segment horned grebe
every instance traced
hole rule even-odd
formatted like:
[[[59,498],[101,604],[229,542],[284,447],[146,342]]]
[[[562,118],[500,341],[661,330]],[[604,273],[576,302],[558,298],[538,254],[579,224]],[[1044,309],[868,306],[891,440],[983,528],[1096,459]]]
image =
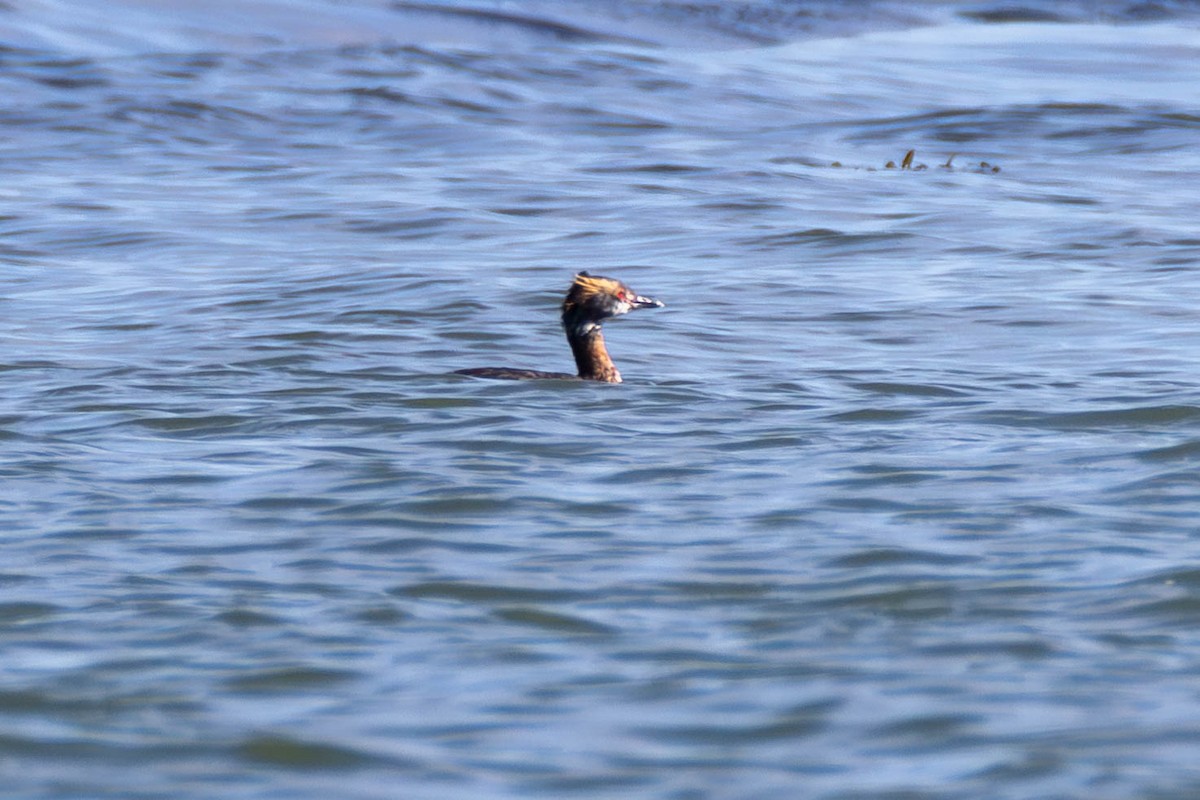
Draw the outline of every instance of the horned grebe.
[[[562,324],[573,353],[578,370],[578,375],[543,371],[497,367],[474,368],[457,370],[457,374],[500,379],[551,379],[588,380],[613,383],[620,383],[622,379],[606,350],[601,326],[602,320],[622,315],[634,309],[663,307],[663,303],[655,299],[638,295],[622,282],[615,279],[592,275],[584,271],[577,274],[562,304]]]

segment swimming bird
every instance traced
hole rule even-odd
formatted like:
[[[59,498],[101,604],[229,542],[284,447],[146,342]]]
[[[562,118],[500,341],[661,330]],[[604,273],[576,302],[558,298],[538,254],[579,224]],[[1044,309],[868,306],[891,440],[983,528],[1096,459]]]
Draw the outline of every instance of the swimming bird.
[[[607,352],[601,326],[604,320],[625,314],[634,309],[664,307],[659,300],[636,294],[628,285],[616,279],[595,275],[582,271],[576,275],[562,305],[562,324],[576,363],[578,375],[563,373],[501,367],[488,367],[457,370],[457,374],[488,378],[507,379],[550,379],[587,380],[612,383],[622,383],[621,376]]]

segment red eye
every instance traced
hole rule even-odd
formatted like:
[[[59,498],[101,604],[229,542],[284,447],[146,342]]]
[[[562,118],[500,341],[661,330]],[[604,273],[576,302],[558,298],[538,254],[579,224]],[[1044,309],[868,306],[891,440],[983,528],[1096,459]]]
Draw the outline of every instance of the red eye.
[[[621,301],[628,301],[628,293],[623,289],[618,291],[617,295],[617,299]]]

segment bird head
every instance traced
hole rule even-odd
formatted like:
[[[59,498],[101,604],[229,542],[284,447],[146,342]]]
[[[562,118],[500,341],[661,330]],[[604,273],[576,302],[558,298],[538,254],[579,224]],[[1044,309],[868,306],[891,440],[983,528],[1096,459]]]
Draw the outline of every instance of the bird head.
[[[562,312],[563,325],[569,334],[583,335],[599,328],[603,320],[625,314],[634,309],[663,307],[663,303],[659,300],[639,295],[623,282],[612,278],[594,275],[584,271],[577,274],[563,303]]]

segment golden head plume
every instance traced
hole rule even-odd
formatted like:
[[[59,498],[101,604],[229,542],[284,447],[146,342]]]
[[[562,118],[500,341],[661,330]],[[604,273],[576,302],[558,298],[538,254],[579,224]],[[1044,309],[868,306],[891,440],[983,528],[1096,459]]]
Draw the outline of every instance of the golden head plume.
[[[577,302],[599,293],[616,294],[621,286],[620,281],[600,276],[594,276],[585,271],[582,271],[575,276],[570,292],[575,298]]]

